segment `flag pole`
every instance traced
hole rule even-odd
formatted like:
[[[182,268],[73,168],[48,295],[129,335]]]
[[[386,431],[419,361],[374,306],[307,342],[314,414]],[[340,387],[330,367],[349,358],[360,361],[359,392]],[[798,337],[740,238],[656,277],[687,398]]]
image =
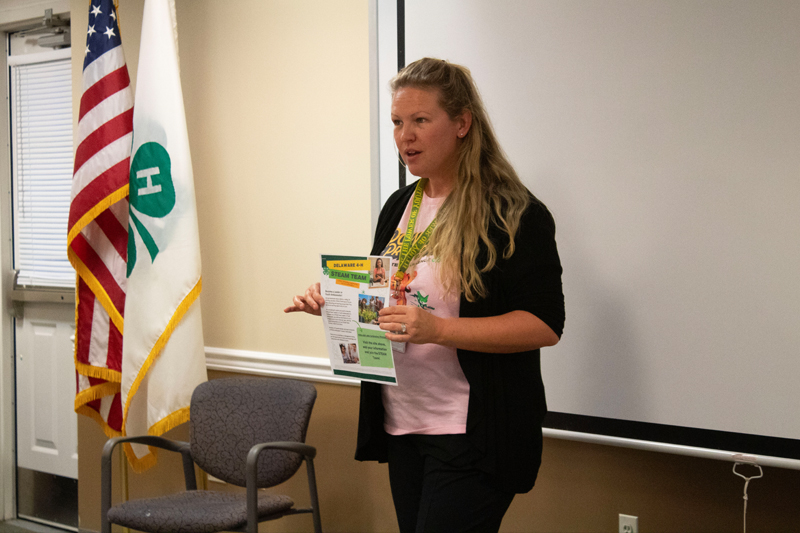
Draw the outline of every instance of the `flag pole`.
[[[119,0],[113,0],[114,8],[117,15],[117,25],[121,35],[121,26],[119,12]]]
[[[119,454],[121,469],[121,481],[122,501],[126,503],[129,499],[129,489],[128,462],[124,453]],[[116,20],[120,35],[121,35],[121,24],[119,12],[119,0],[113,0],[114,8],[118,20]],[[130,533],[130,528],[126,527],[122,528],[123,533]]]
[[[128,462],[124,453],[119,453],[120,469],[120,474],[122,497],[122,502],[127,502],[129,498],[128,477]],[[127,526],[122,528],[123,533],[130,533],[130,530]]]

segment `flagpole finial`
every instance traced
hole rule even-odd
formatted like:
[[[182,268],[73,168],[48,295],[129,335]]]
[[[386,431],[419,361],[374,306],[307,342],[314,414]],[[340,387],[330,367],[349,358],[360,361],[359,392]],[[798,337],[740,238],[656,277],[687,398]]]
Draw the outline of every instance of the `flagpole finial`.
[[[120,35],[121,33],[121,24],[119,16],[119,0],[113,0],[114,9],[116,13],[117,17],[116,21],[119,29]]]

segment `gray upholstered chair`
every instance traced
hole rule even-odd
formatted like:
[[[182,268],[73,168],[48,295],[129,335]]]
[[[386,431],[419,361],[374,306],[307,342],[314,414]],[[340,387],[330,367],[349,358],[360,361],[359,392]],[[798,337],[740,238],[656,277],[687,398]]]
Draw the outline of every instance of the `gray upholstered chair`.
[[[198,386],[193,393],[190,409],[190,443],[150,436],[113,438],[106,443],[102,457],[102,533],[111,533],[111,523],[141,531],[157,533],[193,533],[227,531],[257,532],[259,522],[299,513],[312,513],[315,531],[322,532],[313,463],[316,449],[304,443],[311,412],[316,398],[316,390],[310,383],[283,379],[232,378],[213,380]],[[115,446],[123,442],[139,443],[181,453],[187,490],[174,495],[130,501],[111,507],[111,457]],[[288,496],[268,494],[258,488],[272,487],[290,478],[299,468],[302,460],[306,460],[311,508],[299,510]],[[230,484],[246,487],[246,492],[224,492],[196,490],[194,463],[210,474]]]

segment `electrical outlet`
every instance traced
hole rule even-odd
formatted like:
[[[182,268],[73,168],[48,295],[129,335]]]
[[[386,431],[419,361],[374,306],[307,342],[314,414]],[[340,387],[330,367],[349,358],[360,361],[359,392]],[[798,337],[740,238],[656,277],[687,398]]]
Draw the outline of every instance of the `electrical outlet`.
[[[619,514],[619,533],[638,533],[638,517],[624,514]]]

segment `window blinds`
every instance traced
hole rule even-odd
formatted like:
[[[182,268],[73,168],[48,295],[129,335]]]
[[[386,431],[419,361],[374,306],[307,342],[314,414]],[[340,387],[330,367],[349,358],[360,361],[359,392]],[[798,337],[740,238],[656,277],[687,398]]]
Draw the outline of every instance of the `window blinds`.
[[[41,53],[30,58],[37,62],[27,62],[24,56],[10,57],[12,132],[12,171],[14,202],[14,267],[18,272],[17,283],[22,286],[45,287],[74,287],[75,274],[67,258],[66,240],[73,158],[72,119],[72,93],[71,66],[69,57],[45,60],[64,53]]]

